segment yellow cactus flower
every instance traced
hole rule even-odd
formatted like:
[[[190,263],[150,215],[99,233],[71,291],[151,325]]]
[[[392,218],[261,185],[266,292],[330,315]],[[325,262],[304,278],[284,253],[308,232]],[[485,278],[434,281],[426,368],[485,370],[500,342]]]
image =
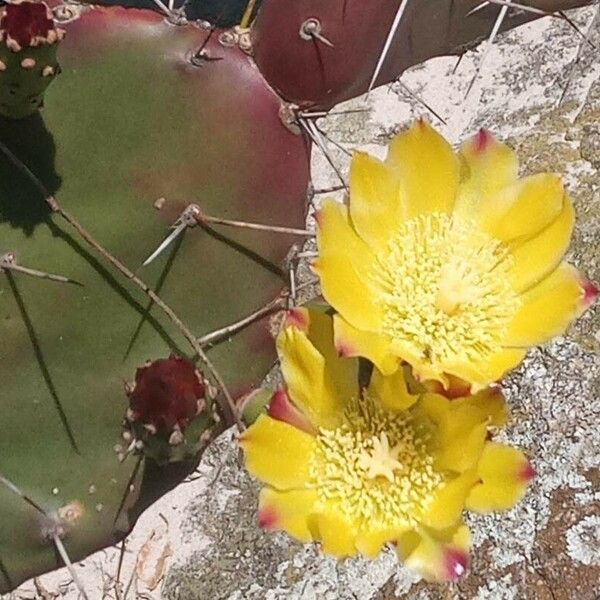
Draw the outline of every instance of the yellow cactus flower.
[[[348,206],[327,199],[317,216],[319,257],[314,264],[325,298],[338,313],[334,331],[339,352],[346,356],[362,356],[371,360],[385,374],[393,373],[403,361],[410,363],[418,379],[436,381],[448,388],[452,379],[468,382],[475,391],[497,380],[522,360],[528,347],[543,343],[560,333],[595,300],[599,291],[574,268],[562,261],[572,234],[575,213],[558,174],[540,174],[519,179],[516,154],[483,130],[455,153],[446,140],[421,119],[391,142],[385,163],[359,152],[352,160]]]
[[[358,554],[374,558],[388,542],[394,545],[404,563],[433,581],[455,581],[468,567],[470,532],[461,519],[464,508],[479,512],[509,509],[521,498],[534,473],[528,461],[518,450],[488,440],[489,427],[502,425],[507,417],[504,400],[498,389],[488,389],[476,395],[452,400],[431,392],[410,393],[405,376],[406,367],[387,377],[375,368],[366,389],[359,389],[359,359],[339,357],[333,342],[333,318],[316,310],[294,309],[277,341],[285,387],[275,394],[267,411],[240,438],[248,470],[266,484],[260,493],[259,524],[268,529],[283,529],[302,542],[319,541],[325,552],[340,557]]]

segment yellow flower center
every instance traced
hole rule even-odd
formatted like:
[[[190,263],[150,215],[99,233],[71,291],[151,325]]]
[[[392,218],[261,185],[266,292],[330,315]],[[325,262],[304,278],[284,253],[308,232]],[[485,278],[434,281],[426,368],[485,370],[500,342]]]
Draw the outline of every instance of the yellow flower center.
[[[399,347],[435,365],[468,360],[477,362],[500,349],[509,323],[519,307],[520,299],[511,286],[507,275],[512,265],[511,257],[503,244],[466,222],[441,213],[420,216],[404,223],[388,245],[388,249],[377,257],[374,279],[384,291],[379,300],[384,309],[383,330]]]
[[[380,528],[395,528],[414,527],[431,502],[435,491],[445,482],[443,476],[432,468],[434,460],[428,449],[429,429],[424,425],[416,423],[409,412],[393,413],[385,411],[373,398],[352,399],[346,407],[344,424],[335,429],[321,428],[317,437],[317,449],[311,461],[311,484],[317,491],[321,510],[340,513],[359,530],[371,531]]]

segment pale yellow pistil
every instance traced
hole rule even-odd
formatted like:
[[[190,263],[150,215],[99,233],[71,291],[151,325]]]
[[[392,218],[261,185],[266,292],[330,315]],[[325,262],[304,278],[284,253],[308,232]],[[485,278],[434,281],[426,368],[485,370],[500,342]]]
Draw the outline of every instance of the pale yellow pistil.
[[[345,413],[344,424],[334,429],[321,428],[317,437],[317,448],[310,465],[311,485],[317,492],[321,509],[340,513],[358,530],[372,531],[378,528],[401,528],[415,525],[432,500],[435,491],[444,481],[444,477],[433,469],[434,460],[428,449],[429,430],[414,421],[409,412],[399,413],[386,412],[374,399],[366,398],[349,400]]]
[[[469,279],[456,263],[450,263],[443,266],[440,272],[439,285],[435,306],[449,316],[455,315],[459,311],[460,307],[477,301],[481,298],[483,291],[474,282]]]
[[[388,249],[379,255],[372,275],[376,289],[380,290],[378,301],[383,309],[382,332],[388,335],[399,350],[423,359],[443,370],[444,363],[459,363],[463,361],[479,361],[500,350],[507,327],[519,308],[520,301],[510,284],[508,275],[512,265],[512,260],[505,246],[468,222],[459,220],[445,214],[434,213],[420,216],[404,223],[388,243]]]
[[[373,437],[372,442],[373,448],[369,451],[364,449],[359,458],[359,466],[365,470],[367,479],[374,479],[378,477],[384,477],[389,481],[393,483],[394,479],[394,470],[398,469],[402,469],[402,464],[397,460],[403,446],[399,444],[390,449],[388,438],[386,433],[382,432],[379,437]]]

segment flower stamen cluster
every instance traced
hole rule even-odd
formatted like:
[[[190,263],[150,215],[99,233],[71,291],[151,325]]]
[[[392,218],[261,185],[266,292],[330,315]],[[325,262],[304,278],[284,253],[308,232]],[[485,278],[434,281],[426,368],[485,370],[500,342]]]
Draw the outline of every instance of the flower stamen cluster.
[[[415,526],[419,515],[425,512],[432,501],[433,493],[443,482],[443,477],[433,470],[434,457],[427,450],[429,434],[424,426],[416,424],[409,413],[396,415],[386,412],[372,399],[367,396],[362,399],[351,399],[346,407],[343,424],[334,430],[321,428],[317,437],[317,447],[310,466],[311,486],[317,490],[320,507],[330,506],[356,524],[359,530],[390,527],[405,528]]]
[[[406,346],[410,353],[434,365],[463,360],[480,361],[500,350],[508,326],[521,304],[518,296],[511,287],[507,275],[512,265],[511,257],[504,245],[484,233],[475,231],[473,225],[445,214],[435,213],[417,217],[403,224],[388,244],[388,248],[379,254],[375,263],[373,277],[382,291],[376,300],[383,309],[382,329],[397,346]]]

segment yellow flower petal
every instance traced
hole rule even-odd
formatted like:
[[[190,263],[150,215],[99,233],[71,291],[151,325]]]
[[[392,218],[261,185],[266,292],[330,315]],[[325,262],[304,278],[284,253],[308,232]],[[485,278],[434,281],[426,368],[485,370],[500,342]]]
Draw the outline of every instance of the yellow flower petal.
[[[514,349],[505,349],[496,353],[489,358],[486,363],[487,381],[495,382],[500,381],[505,374],[520,364],[526,355],[527,350]],[[472,391],[477,391],[477,389],[473,389]]]
[[[478,210],[479,204],[483,198],[488,198],[501,189],[514,183],[518,176],[518,159],[515,152],[507,146],[497,140],[488,132],[482,129],[479,133],[462,145],[459,153],[463,166],[463,174],[459,188],[458,197],[454,211],[454,215],[471,221]]]
[[[361,240],[348,221],[347,208],[334,200],[326,200],[317,216],[318,227],[317,240],[320,256],[313,264],[313,269],[320,279],[323,295],[328,302],[356,327],[369,331],[377,331],[380,326],[382,317],[381,308],[375,303],[372,292],[374,284],[370,280],[373,267],[374,257],[367,244]]]
[[[389,343],[383,335],[366,331],[362,331],[354,327],[340,315],[334,315],[334,322],[335,345],[339,354],[346,357],[355,357],[360,356],[366,358],[372,362],[384,375],[388,375],[396,371],[399,365],[399,358],[391,353]]]
[[[326,311],[311,307],[294,308],[289,314],[294,316],[288,319],[288,323],[295,324],[307,337],[309,341],[324,358],[326,378],[339,398],[346,399],[356,395],[358,387],[358,360],[340,357],[334,343],[333,318]]]
[[[295,490],[282,492],[267,488],[261,490],[259,501],[259,525],[266,529],[279,529],[284,530],[295,538],[305,543],[312,541],[312,535],[308,526],[308,519],[314,508],[317,498],[317,493],[313,490]]]
[[[360,533],[356,539],[356,546],[359,552],[364,556],[368,558],[376,558],[386,544],[395,541],[404,534],[405,530],[391,529],[381,529]]]
[[[351,164],[350,175],[350,214],[354,227],[363,240],[376,252],[386,249],[390,237],[397,231],[398,223],[406,217],[400,197],[400,183],[398,178],[387,165],[367,154],[358,152],[354,156]]]
[[[520,293],[532,286],[537,284],[553,271],[560,263],[570,243],[575,220],[573,205],[569,197],[565,196],[563,209],[554,221],[534,237],[514,246],[511,251],[512,260],[514,264],[509,273],[510,281],[514,290]]]
[[[443,395],[447,398],[452,399],[468,396],[471,392],[471,383],[460,378],[450,374],[446,374],[447,386],[445,387],[438,381],[431,380],[423,382],[422,387],[427,391]]]
[[[395,137],[390,145],[386,163],[400,176],[401,186],[401,196],[406,204],[408,219],[423,214],[435,212],[450,213],[453,209],[459,183],[460,163],[450,144],[424,120],[419,120],[407,131]]]
[[[483,362],[475,363],[469,363],[465,362],[458,364],[449,364],[446,368],[449,373],[471,383],[471,392],[476,393],[486,387],[492,382],[500,381],[505,374],[520,364],[526,355],[527,350],[516,348],[505,348],[487,357]]]
[[[433,582],[445,582],[456,581],[465,574],[469,564],[469,551],[471,543],[471,537],[468,527],[462,523],[457,526],[444,530],[431,530],[424,528],[404,534],[398,541],[397,549],[399,556],[409,568],[420,574],[426,579]]]
[[[399,368],[391,375],[385,376],[375,367],[372,374],[369,386],[369,393],[378,398],[382,406],[387,410],[391,412],[398,412],[406,410],[416,402],[419,396],[415,395],[409,393],[404,368]]]
[[[282,373],[288,387],[288,393],[293,401],[316,426],[334,426],[338,423],[342,413],[344,404],[344,399],[340,397],[331,381],[327,368],[325,359],[312,344],[304,333],[295,327],[288,327],[277,337],[277,348],[280,359]]]
[[[488,426],[502,424],[506,419],[505,401],[499,389],[493,388],[482,392],[475,396],[454,400],[450,400],[438,394],[425,393],[420,401],[419,410],[437,427],[432,443],[436,459],[436,468],[440,470],[448,470],[461,473],[473,468],[479,460],[485,444]]]
[[[505,345],[513,347],[526,347],[546,342],[552,337],[563,333],[574,319],[581,315],[589,305],[586,299],[586,283],[582,275],[574,267],[564,262],[552,273],[537,285],[521,296],[523,304],[508,328]]]
[[[433,501],[424,515],[421,520],[426,525],[435,529],[445,529],[454,526],[460,519],[465,506],[465,501],[471,490],[479,479],[475,469],[466,472],[455,478],[450,480],[445,486],[438,491]]]
[[[511,509],[524,495],[528,485],[533,478],[535,473],[526,457],[517,449],[494,442],[488,442],[485,447],[480,461],[477,470],[481,482],[472,489],[466,501],[466,505],[469,510],[483,513]]]
[[[249,472],[264,482],[280,490],[287,490],[305,487],[309,479],[309,468],[310,460],[315,449],[316,442],[314,437],[288,424],[265,415],[261,415],[253,425],[240,435],[240,445],[245,452],[246,466]]]
[[[440,448],[437,459],[436,465],[438,469],[443,469],[452,470],[460,473],[468,469],[472,468],[479,458],[483,449],[485,443],[488,427],[487,422],[479,422],[474,424],[468,423],[456,423],[444,437],[445,444]]]
[[[506,402],[500,388],[496,387],[487,388],[476,394],[467,396],[462,398],[450,399],[440,394],[427,392],[420,398],[418,409],[439,427],[447,427],[464,424],[486,421],[495,426],[500,426],[506,423],[507,415]]]
[[[475,394],[452,400],[450,408],[454,419],[460,419],[465,415],[474,419],[487,420],[490,425],[497,427],[505,425],[508,419],[508,412],[505,398],[499,387],[489,387]]]
[[[482,199],[477,217],[479,222],[479,227],[498,240],[508,242],[520,238],[530,237],[540,232],[557,218],[563,208],[565,193],[562,181],[558,175],[543,173],[524,178],[512,185],[487,198]]]
[[[340,558],[356,555],[357,551],[356,544],[356,534],[351,524],[341,517],[329,511],[325,511],[310,518],[309,523],[313,539],[321,542],[323,552],[330,555]]]

